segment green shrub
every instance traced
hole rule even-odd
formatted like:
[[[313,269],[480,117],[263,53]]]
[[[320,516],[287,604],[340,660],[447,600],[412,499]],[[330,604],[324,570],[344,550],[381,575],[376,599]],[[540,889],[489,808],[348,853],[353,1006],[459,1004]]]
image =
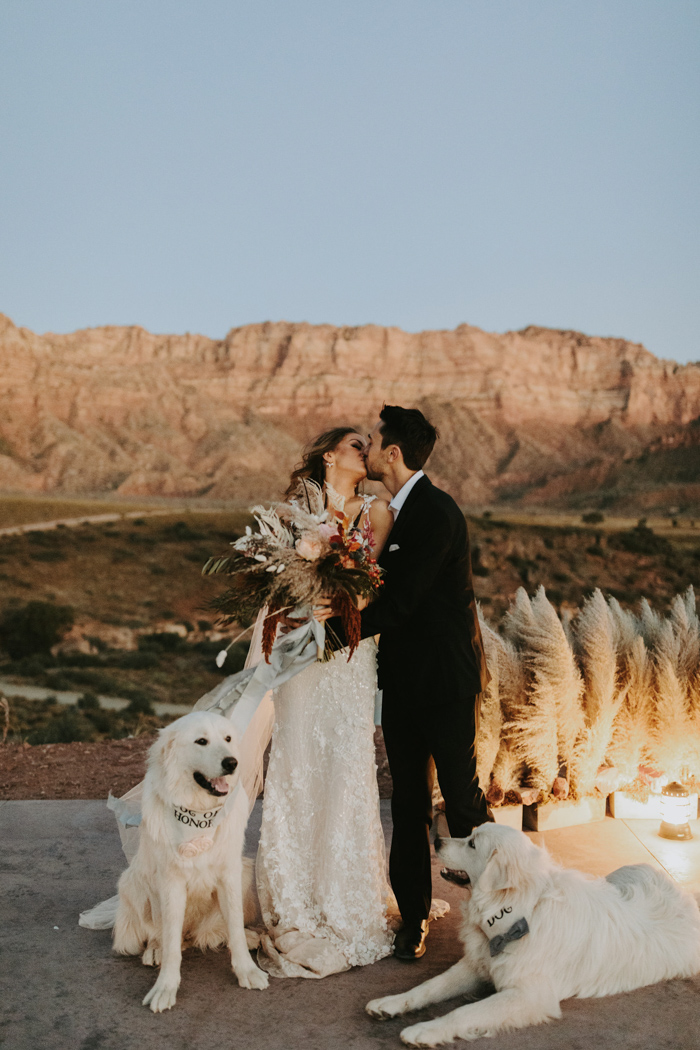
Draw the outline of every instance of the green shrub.
[[[77,668],[66,670],[64,673],[71,681],[79,684],[91,686],[101,692],[106,693],[118,694],[120,687],[120,683],[110,675],[98,669],[83,669]]]
[[[145,694],[134,691],[135,695],[132,698],[129,704],[125,709],[124,714],[133,715],[154,715],[155,711],[151,699]]]
[[[49,654],[36,654],[29,657],[25,657],[13,663],[9,669],[11,673],[27,677],[36,677],[42,675],[47,668],[55,663],[54,658]]]
[[[205,639],[196,643],[192,647],[194,651],[207,656],[214,656],[227,644],[222,640],[216,641]]]
[[[74,612],[71,606],[63,606],[35,600],[18,609],[6,609],[0,619],[0,644],[14,660],[40,653],[48,653],[52,647],[60,641],[74,624]]]
[[[28,743],[35,744],[82,742],[96,739],[96,729],[92,722],[81,712],[75,708],[69,707],[53,718],[42,728],[35,730],[28,735]]]
[[[85,712],[99,710],[100,708],[100,703],[98,697],[92,693],[85,693],[77,700],[77,708]]]
[[[118,713],[108,710],[98,709],[86,711],[86,716],[92,724],[97,732],[113,739],[118,739],[128,734]]]
[[[56,659],[59,666],[66,667],[89,668],[102,667],[104,663],[103,659],[99,654],[85,653],[77,651],[71,652],[58,652]]]
[[[67,561],[67,556],[63,551],[56,549],[46,549],[29,553],[32,561],[49,562]]]
[[[42,675],[41,684],[50,689],[54,689],[58,691],[75,691],[75,683],[70,675],[62,671],[53,674],[46,672]]]
[[[139,638],[139,649],[150,650],[156,649],[162,651],[171,652],[181,649],[187,645],[184,639],[178,634],[174,632],[160,632],[148,635],[144,635]]]
[[[125,669],[146,670],[158,666],[159,662],[159,657],[157,653],[146,649],[141,650],[124,652],[114,661],[118,667]]]
[[[514,553],[507,556],[506,560],[512,564],[517,571],[522,581],[526,585],[530,583],[530,571],[538,566],[532,560]]]
[[[183,557],[188,561],[199,564],[204,565],[211,555],[210,551],[195,550],[184,551]]]
[[[124,548],[116,548],[112,554],[112,563],[118,563],[135,558],[137,557],[136,553],[132,550]]]
[[[152,547],[156,546],[157,542],[156,538],[148,534],[130,533],[127,538],[130,543]]]
[[[481,548],[477,543],[471,547],[471,557],[472,571],[475,576],[484,577],[491,575],[488,567],[484,566],[481,560]]]
[[[243,669],[249,648],[249,642],[245,641],[241,641],[234,644],[229,651],[227,659],[222,669],[227,675],[234,674]]]
[[[645,519],[641,519],[640,523],[629,531],[612,535],[608,540],[608,546],[631,553],[649,555],[670,553],[673,549],[672,544],[664,537],[656,535],[652,529],[641,523]]]
[[[27,542],[31,545],[50,546],[55,546],[62,542],[62,538],[56,531],[48,531],[38,530],[36,531],[31,531],[25,534]]]
[[[189,542],[202,540],[206,538],[204,534],[194,531],[188,523],[184,521],[179,521],[166,526],[162,529],[160,534],[163,540],[176,542],[185,541]]]

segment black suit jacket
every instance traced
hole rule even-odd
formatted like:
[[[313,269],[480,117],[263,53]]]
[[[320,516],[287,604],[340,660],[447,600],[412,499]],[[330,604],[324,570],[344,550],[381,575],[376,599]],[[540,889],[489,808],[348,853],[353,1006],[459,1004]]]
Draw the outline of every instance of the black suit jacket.
[[[379,686],[385,690],[385,700],[429,708],[465,700],[484,690],[489,680],[473,589],[469,537],[465,517],[451,496],[434,486],[425,475],[411,488],[378,561],[385,572],[384,585],[377,599],[362,612],[362,637],[379,634]]]

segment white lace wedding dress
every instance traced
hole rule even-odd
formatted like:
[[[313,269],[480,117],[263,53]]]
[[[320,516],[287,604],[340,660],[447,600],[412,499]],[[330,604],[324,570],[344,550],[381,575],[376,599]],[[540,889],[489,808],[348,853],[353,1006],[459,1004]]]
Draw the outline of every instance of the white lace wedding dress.
[[[348,663],[347,650],[339,652],[328,662],[313,665],[283,685],[274,695],[275,717],[270,762],[266,778],[261,834],[257,860],[257,884],[265,927],[259,954],[259,963],[273,975],[317,977],[371,963],[391,953],[393,937],[386,914],[396,908],[386,875],[384,838],[380,819],[374,743],[374,709],[376,689],[376,647],[372,638],[362,642]]]

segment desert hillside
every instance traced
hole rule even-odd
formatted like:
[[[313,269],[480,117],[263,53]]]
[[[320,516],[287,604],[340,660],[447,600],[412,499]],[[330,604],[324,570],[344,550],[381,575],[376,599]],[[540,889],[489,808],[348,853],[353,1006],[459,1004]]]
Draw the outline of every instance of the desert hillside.
[[[299,453],[301,443],[326,424],[348,422],[367,428],[384,402],[419,406],[440,426],[442,438],[430,464],[431,473],[465,506],[478,507],[496,503],[700,512],[700,365],[660,361],[638,343],[534,327],[498,335],[469,326],[414,334],[370,325],[356,328],[277,322],[235,328],[221,341],[195,335],[155,335],[137,327],[103,327],[62,335],[37,335],[0,315],[0,489],[9,492],[112,494],[125,497],[186,496],[245,500],[277,494]]]

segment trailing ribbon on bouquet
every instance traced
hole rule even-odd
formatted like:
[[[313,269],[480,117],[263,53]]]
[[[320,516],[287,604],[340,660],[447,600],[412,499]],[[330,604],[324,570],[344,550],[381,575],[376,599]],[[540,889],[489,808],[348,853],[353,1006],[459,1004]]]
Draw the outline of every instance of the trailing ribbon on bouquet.
[[[193,710],[218,710],[233,722],[238,734],[242,737],[260,703],[268,691],[275,689],[317,661],[319,651],[323,651],[325,640],[325,627],[310,615],[311,609],[297,609],[293,615],[297,618],[306,617],[298,626],[275,640],[268,663],[264,660],[225,679],[216,687],[197,701]]]

